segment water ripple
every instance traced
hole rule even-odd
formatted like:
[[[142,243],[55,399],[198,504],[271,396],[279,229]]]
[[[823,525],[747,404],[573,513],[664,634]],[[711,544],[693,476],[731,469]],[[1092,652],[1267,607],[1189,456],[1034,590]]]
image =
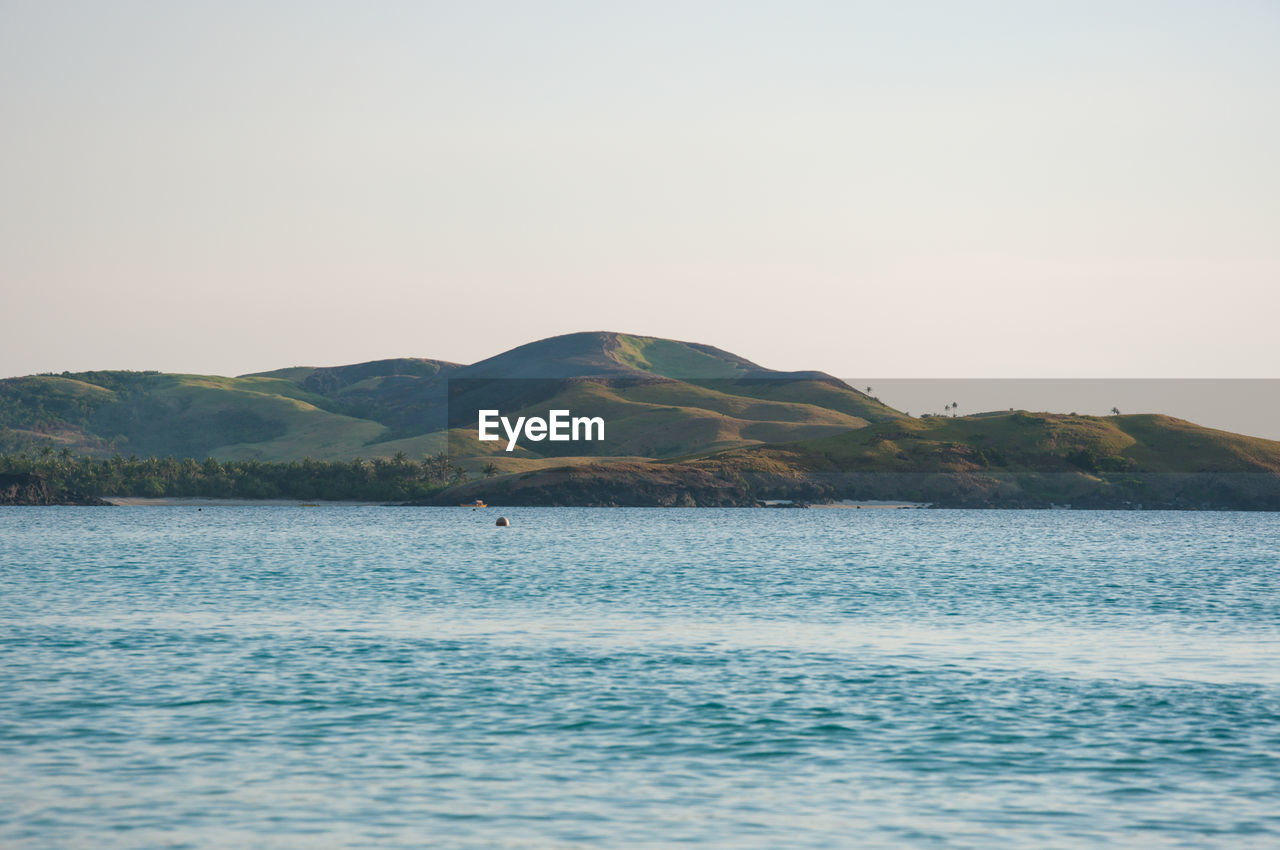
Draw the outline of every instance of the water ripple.
[[[446,509],[0,509],[0,845],[7,847],[670,847],[917,847],[1276,846],[1280,841],[1280,590],[1274,582],[1280,523],[1273,515],[1033,512],[520,511],[513,528],[496,533],[480,514]]]

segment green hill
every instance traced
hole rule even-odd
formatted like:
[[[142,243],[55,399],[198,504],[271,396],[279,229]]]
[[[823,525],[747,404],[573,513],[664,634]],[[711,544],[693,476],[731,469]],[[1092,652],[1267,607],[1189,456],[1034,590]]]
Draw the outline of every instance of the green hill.
[[[153,373],[98,372],[59,376],[38,376],[0,381],[0,437],[9,448],[46,443],[68,447],[79,453],[104,455],[114,453],[202,458],[208,456],[300,457],[311,452],[335,457],[357,450],[384,430],[380,424],[338,413],[326,399],[282,379],[263,377],[234,378]]]
[[[724,450],[674,462],[642,464],[603,464],[528,471],[494,480],[463,485],[440,496],[444,503],[481,496],[496,504],[573,504],[750,505],[767,498],[821,503],[836,500],[903,500],[949,506],[990,507],[1040,507],[1063,503],[1083,507],[1131,507],[1280,509],[1280,442],[1222,432],[1159,414],[1097,417],[1019,411],[966,417],[893,420],[814,439]]]
[[[872,422],[899,419],[902,415],[822,372],[776,372],[709,345],[594,331],[532,342],[469,366],[432,359],[402,358],[333,367],[293,367],[235,377],[108,371],[0,379],[0,451],[49,446],[97,456],[126,455],[265,460],[373,458],[434,453],[450,448],[459,458],[474,457],[476,466],[488,455],[502,469],[522,469],[580,452],[602,457],[673,458],[719,449],[834,434]],[[606,417],[609,438],[602,444],[530,444],[508,454],[495,444],[475,441],[475,409],[493,407],[509,415],[544,415],[554,407]]]
[[[1155,414],[1097,417],[1019,411],[958,418],[935,417],[876,424],[860,430],[790,444],[729,451],[716,456],[716,463],[733,463],[745,469],[785,468],[813,472],[974,472],[986,470],[1008,472],[1132,472],[1157,473],[1228,472],[1280,472],[1280,443],[1204,428],[1182,420]]]
[[[1096,417],[1017,411],[954,417],[910,418],[822,372],[776,372],[709,345],[594,331],[539,340],[470,365],[407,357],[334,367],[293,367],[237,377],[107,371],[28,376],[0,381],[0,452],[59,449],[90,456],[130,455],[244,461],[347,460],[359,457],[412,459],[443,452],[477,479],[434,496],[445,504],[480,497],[501,504],[753,504],[758,500],[902,499],[946,505],[995,506],[1070,504],[1087,506],[1280,507],[1280,443],[1217,431],[1158,414]],[[508,452],[503,441],[479,441],[475,423],[478,409],[497,409],[510,418],[564,410],[605,419],[607,440],[597,443],[523,442]]]

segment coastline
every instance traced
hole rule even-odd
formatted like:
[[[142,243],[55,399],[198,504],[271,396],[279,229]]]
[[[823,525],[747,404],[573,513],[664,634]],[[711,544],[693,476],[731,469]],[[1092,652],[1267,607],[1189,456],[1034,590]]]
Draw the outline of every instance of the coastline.
[[[331,500],[206,498],[207,497],[120,497],[110,496],[103,499],[112,506],[128,507],[186,506],[199,507],[241,507],[248,506],[279,507],[372,507],[389,505],[387,501],[355,501]]]
[[[822,504],[811,504],[807,506],[812,509],[862,509],[885,510],[916,509],[923,509],[932,507],[933,503],[927,502],[892,501],[879,500],[840,500],[840,501]]]

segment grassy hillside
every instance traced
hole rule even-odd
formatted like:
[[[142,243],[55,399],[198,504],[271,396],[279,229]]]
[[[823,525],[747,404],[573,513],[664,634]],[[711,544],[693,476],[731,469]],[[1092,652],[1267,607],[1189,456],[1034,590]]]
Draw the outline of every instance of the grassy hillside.
[[[351,454],[386,430],[382,425],[333,412],[327,400],[284,379],[260,376],[236,378],[155,373],[95,372],[61,376],[38,376],[0,381],[0,422],[10,449],[46,443],[83,453],[104,455],[114,453],[162,456],[239,458],[340,457]]]
[[[1020,412],[912,419],[820,372],[777,372],[711,346],[598,331],[537,341],[471,365],[405,357],[337,367],[296,367],[238,377],[101,371],[0,380],[0,451],[69,449],[73,454],[213,458],[230,461],[348,460],[354,458],[419,458],[444,452],[478,480],[439,497],[446,503],[477,497],[540,504],[750,504],[761,498],[828,499],[893,498],[953,505],[1002,506],[1049,504],[1280,507],[1280,443],[1212,430],[1156,414],[1102,417]],[[599,443],[522,442],[514,452],[504,452],[505,441],[480,442],[475,431],[476,409],[498,408],[505,416],[545,416],[551,408],[605,418],[606,441]]]
[[[559,392],[512,411],[510,415],[545,415],[549,409],[588,411],[606,419],[606,441],[599,443],[551,444],[520,444],[543,456],[586,453],[654,458],[670,458],[737,445],[799,439],[837,433],[867,425],[864,419],[812,405],[768,401],[734,395],[676,380],[642,383],[583,380],[560,383]],[[504,444],[485,443],[483,451],[501,452]],[[453,454],[465,455],[471,452],[455,442]],[[457,430],[474,436],[474,426]]]
[[[859,472],[973,473],[978,471],[1084,473],[1144,473],[1257,472],[1280,473],[1280,443],[1205,428],[1171,417],[1151,414],[1103,417],[1042,413],[1014,412],[970,417],[913,419],[882,423],[828,437],[785,445],[730,451],[718,456],[715,462],[736,464],[740,469],[854,473]]]
[[[672,458],[724,448],[824,436],[901,415],[824,374],[773,372],[735,355],[701,344],[601,332],[574,334],[538,341],[468,366],[441,360],[403,358],[332,367],[300,366],[236,377],[163,374],[154,372],[92,372],[0,380],[0,451],[46,446],[102,456],[112,453],[203,458],[275,460],[418,456],[450,448],[459,458],[495,455],[505,469],[514,461],[554,463],[559,455],[589,453],[608,457]],[[531,444],[512,454],[474,439],[475,410],[497,408],[509,415],[544,415],[553,407],[606,418],[608,428],[604,444]]]
[[[754,363],[710,346],[662,339],[616,334],[613,338],[609,356],[616,362],[647,373],[680,380],[709,380],[744,377],[764,371]]]
[[[1280,509],[1280,442],[1221,432],[1162,415],[1092,417],[1021,412],[955,418],[901,419],[808,440],[725,450],[675,462],[562,467],[531,470],[458,487],[440,497],[447,503],[454,499],[483,497],[496,504],[579,504],[750,505],[762,499],[790,499],[817,502],[844,499],[886,499],[972,507],[1038,507],[1064,503],[1088,507],[1132,507]]]

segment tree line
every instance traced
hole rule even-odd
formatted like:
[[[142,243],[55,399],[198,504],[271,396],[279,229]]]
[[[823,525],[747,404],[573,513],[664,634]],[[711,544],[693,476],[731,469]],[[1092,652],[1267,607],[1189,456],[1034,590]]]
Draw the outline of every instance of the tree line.
[[[391,458],[355,459],[347,461],[325,461],[308,458],[299,461],[277,462],[160,457],[125,457],[95,458],[75,455],[68,449],[56,452],[46,445],[34,453],[0,454],[0,473],[31,473],[42,477],[54,491],[89,497],[123,496],[142,497],[204,497],[211,498],[396,501],[422,498],[445,487],[467,481],[468,473],[443,453],[414,460],[399,452]]]

